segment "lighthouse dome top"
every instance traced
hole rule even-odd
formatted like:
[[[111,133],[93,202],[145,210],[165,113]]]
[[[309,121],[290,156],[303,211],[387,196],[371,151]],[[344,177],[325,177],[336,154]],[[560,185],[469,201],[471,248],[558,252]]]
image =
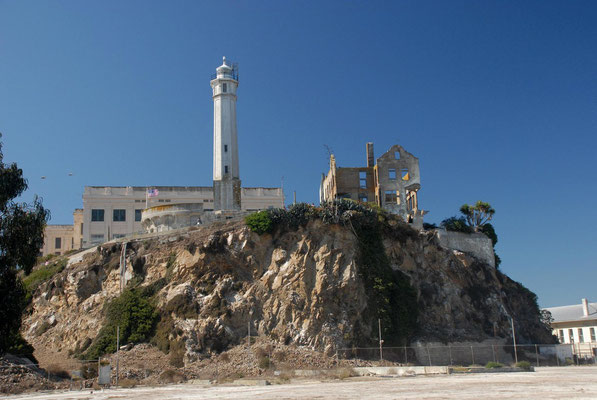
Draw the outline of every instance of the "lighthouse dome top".
[[[227,63],[225,55],[223,58],[223,63],[219,68],[218,66],[217,71],[218,73],[223,72],[228,72],[232,71],[232,69]]]
[[[215,76],[212,77],[212,79],[224,79],[222,78],[229,79],[238,80],[238,76],[236,68],[236,64],[228,65],[231,63],[225,59],[227,58],[223,56],[223,63],[221,66],[217,67]]]

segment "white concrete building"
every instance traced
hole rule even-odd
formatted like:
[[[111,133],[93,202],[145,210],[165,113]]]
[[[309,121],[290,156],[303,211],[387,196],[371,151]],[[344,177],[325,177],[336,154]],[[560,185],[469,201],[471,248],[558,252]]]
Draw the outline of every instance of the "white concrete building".
[[[89,247],[116,238],[127,236],[132,234],[145,232],[141,222],[144,209],[156,206],[195,203],[201,203],[204,212],[214,211],[213,187],[196,187],[154,186],[150,188],[157,190],[157,197],[146,197],[148,187],[110,187],[86,186],[83,196],[83,247]],[[270,188],[258,187],[256,188],[241,188],[242,211],[254,211],[270,208],[284,208],[284,196],[281,188]]]
[[[229,65],[224,57],[223,64],[216,69],[216,73],[210,82],[214,104],[213,153],[213,187],[197,186],[184,187],[170,186],[160,186],[144,187],[133,186],[121,187],[99,186],[86,186],[83,196],[82,237],[82,247],[89,247],[109,240],[143,232],[151,226],[155,229],[156,224],[163,228],[172,223],[172,228],[177,227],[188,217],[189,225],[198,220],[208,221],[213,219],[206,213],[223,212],[227,215],[231,212],[254,211],[270,208],[284,208],[284,196],[282,188],[242,188],[240,177],[236,114],[238,79],[237,66]],[[144,215],[148,218],[144,227],[142,223]],[[147,197],[148,190],[152,190],[153,197]],[[177,205],[179,207],[157,207]]]
[[[594,357],[597,349],[597,303],[589,303],[587,299],[582,299],[580,304],[548,308],[544,309],[550,312],[553,318],[551,325],[553,332],[559,339],[560,343],[573,345],[573,352],[576,356],[587,358]]]

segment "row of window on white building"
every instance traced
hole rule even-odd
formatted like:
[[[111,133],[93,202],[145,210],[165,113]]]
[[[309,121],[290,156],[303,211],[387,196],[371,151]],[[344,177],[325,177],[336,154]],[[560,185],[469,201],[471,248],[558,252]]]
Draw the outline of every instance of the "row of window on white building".
[[[579,343],[597,342],[596,333],[595,328],[591,327],[589,330],[590,337],[590,341],[586,341],[583,332],[583,328],[577,328],[577,333],[576,337],[577,337]],[[558,335],[561,343],[575,343],[575,338],[574,329],[567,329],[569,340],[570,341],[566,342],[565,337],[565,329],[558,329]]]

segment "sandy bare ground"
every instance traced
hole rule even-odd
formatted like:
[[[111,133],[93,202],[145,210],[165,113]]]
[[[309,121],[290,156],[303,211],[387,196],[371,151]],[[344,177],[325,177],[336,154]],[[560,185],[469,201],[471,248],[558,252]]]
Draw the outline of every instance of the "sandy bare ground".
[[[597,367],[554,367],[552,368],[539,368],[533,373],[504,373],[437,376],[426,376],[394,378],[352,378],[340,381],[329,381],[325,382],[311,381],[268,386],[221,386],[177,385],[128,389],[111,389],[103,391],[49,392],[0,397],[0,399],[89,400],[126,399],[136,400],[189,399],[358,399],[366,398],[377,399],[556,399],[597,399]]]

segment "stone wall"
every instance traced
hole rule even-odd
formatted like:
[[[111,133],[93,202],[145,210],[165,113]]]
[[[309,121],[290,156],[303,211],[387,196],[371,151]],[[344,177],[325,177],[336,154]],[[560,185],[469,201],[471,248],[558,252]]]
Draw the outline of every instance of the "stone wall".
[[[459,232],[449,231],[442,229],[438,229],[436,233],[440,245],[446,249],[455,250],[470,254],[476,258],[486,263],[495,268],[495,258],[492,241],[487,236],[482,233],[474,233],[470,234]]]

